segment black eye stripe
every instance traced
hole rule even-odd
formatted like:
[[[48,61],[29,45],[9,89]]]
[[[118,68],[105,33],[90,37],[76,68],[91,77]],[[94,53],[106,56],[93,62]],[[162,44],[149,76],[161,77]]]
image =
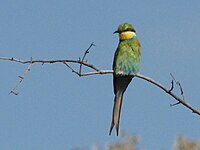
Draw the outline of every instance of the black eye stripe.
[[[132,31],[136,33],[137,32],[133,29],[127,28],[129,29],[127,29],[123,31],[120,32]]]
[[[136,31],[135,30],[131,28],[128,28],[124,30],[119,30],[115,33],[120,33],[128,31],[131,31],[136,33]]]

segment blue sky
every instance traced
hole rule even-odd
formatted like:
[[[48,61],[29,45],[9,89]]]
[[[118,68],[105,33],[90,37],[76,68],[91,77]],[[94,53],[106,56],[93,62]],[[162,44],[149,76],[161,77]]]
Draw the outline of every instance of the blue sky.
[[[200,1],[196,0],[190,1],[184,0],[168,1],[150,0],[152,1],[126,0],[97,1],[89,0],[85,1],[75,0],[36,0],[32,1],[26,0],[0,0],[0,57],[13,57],[26,60],[31,58],[36,59],[78,59],[93,41],[97,46],[92,48],[90,53],[87,57],[88,62],[93,64],[102,69],[111,69],[114,54],[118,41],[118,36],[112,34],[121,23],[128,22],[134,25],[142,45],[141,68],[141,73],[155,79],[170,88],[171,79],[169,73],[173,74],[181,83],[185,93],[186,101],[197,108],[200,108],[199,97],[199,91],[200,87],[199,80],[200,73],[199,68],[200,53],[199,49],[200,21]],[[41,149],[56,150],[71,149],[75,147],[89,148],[94,144],[105,146],[120,139],[114,134],[107,136],[110,125],[114,97],[112,83],[112,75],[98,75],[80,78],[74,74],[62,64],[34,64],[26,78],[17,90],[21,94],[17,96],[7,95],[18,79],[17,75],[22,75],[28,66],[10,62],[0,61],[1,72],[0,79],[0,149],[13,150],[30,150]],[[171,149],[176,135],[182,135],[195,140],[200,138],[200,117],[194,114],[183,106],[170,107],[174,100],[156,87],[140,79],[134,79],[125,93],[122,110],[120,129],[140,136],[140,148],[151,150],[161,149],[166,150]]]

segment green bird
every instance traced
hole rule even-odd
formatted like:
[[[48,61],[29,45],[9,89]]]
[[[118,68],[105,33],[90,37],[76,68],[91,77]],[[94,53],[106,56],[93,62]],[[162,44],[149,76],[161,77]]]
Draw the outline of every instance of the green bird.
[[[119,43],[116,51],[114,56],[113,67],[113,77],[114,95],[115,93],[113,112],[111,125],[109,135],[111,135],[112,130],[115,125],[117,135],[118,137],[119,129],[120,114],[122,103],[123,95],[129,84],[134,76],[134,75],[138,73],[140,68],[140,50],[141,48],[140,43],[136,35],[136,32],[134,28],[131,24],[127,23],[122,23],[124,24],[119,25],[118,29],[113,33],[118,33],[119,35]]]

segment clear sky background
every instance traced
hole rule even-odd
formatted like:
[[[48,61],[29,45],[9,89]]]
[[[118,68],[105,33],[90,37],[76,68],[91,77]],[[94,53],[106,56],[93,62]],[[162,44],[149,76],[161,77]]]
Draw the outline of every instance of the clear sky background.
[[[108,1],[104,0],[98,1],[90,0],[84,1],[76,0],[0,0],[0,57],[13,57],[28,60],[32,57],[36,59],[78,59],[93,41],[97,46],[92,48],[90,53],[87,57],[88,62],[102,69],[111,69],[113,58],[118,42],[118,36],[112,34],[121,23],[128,22],[134,25],[142,45],[141,66],[141,73],[158,81],[170,88],[171,77],[168,73],[172,73],[181,82],[187,102],[200,110],[200,97],[199,93],[200,85],[200,44],[199,40],[200,30],[200,0],[174,0],[163,1],[157,0],[112,0]],[[18,79],[18,75],[22,75],[28,66],[12,62],[0,61],[0,150],[64,150],[76,147],[89,148],[94,144],[105,146],[119,139],[113,131],[112,137],[107,135],[110,127],[114,96],[112,84],[112,75],[97,75],[79,78],[62,64],[34,64],[26,78],[17,90],[19,96],[7,95]],[[183,135],[191,139],[200,139],[200,116],[193,114],[186,108],[180,105],[174,107],[170,107],[175,101],[158,88],[140,79],[134,79],[125,93],[122,110],[120,126],[121,130],[140,136],[140,148],[148,150],[170,150],[177,135]]]

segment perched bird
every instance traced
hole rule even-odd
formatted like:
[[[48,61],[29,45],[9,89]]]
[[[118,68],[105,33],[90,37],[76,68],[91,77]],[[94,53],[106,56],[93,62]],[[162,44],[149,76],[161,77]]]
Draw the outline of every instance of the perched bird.
[[[114,95],[115,93],[113,112],[111,125],[109,135],[111,135],[112,130],[115,125],[117,135],[118,137],[119,129],[120,114],[122,103],[123,95],[126,89],[134,76],[134,75],[138,73],[140,68],[140,47],[141,49],[140,43],[136,35],[136,32],[134,28],[131,24],[127,23],[122,23],[124,24],[119,25],[118,29],[113,33],[118,33],[119,35],[119,43],[116,51],[114,57],[113,66],[114,74],[113,72],[113,77]]]

